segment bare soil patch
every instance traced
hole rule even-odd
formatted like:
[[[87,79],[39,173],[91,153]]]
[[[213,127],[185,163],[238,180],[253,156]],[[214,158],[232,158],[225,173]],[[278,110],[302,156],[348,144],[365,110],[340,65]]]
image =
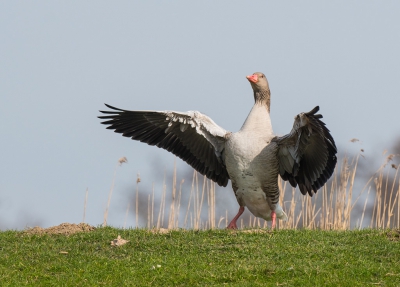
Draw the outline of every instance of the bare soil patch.
[[[25,230],[26,235],[27,234],[36,235],[42,235],[47,234],[52,235],[56,234],[63,235],[69,235],[74,234],[80,232],[89,232],[95,230],[96,228],[88,224],[84,223],[75,224],[67,223],[63,223],[59,225],[47,228],[43,228],[38,226]]]

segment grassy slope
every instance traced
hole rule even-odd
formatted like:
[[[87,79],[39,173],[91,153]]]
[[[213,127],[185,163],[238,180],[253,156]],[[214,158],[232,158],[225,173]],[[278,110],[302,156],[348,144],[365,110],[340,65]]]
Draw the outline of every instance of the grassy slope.
[[[400,286],[400,248],[399,233],[395,231],[380,231],[374,230],[338,232],[332,231],[287,230],[259,233],[231,232],[223,230],[207,231],[174,231],[168,234],[154,234],[144,230],[121,230],[110,228],[100,228],[93,232],[76,234],[68,237],[59,235],[34,236],[12,231],[0,232],[0,278],[1,286],[188,286],[193,285],[216,286],[366,286],[377,283],[381,286]],[[119,235],[131,241],[124,246],[116,247],[110,246],[110,241]],[[63,254],[59,252],[67,250],[68,254]]]

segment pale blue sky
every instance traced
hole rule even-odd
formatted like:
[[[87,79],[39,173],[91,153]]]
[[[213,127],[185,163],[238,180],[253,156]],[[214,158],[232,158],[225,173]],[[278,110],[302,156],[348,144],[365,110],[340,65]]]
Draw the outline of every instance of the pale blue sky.
[[[94,226],[101,223],[115,165],[120,156],[126,156],[130,162],[118,170],[109,223],[120,227],[125,210],[121,211],[117,202],[123,201],[123,192],[135,182],[137,172],[141,173],[143,183],[162,182],[159,173],[152,171],[155,162],[167,170],[173,166],[173,156],[164,151],[123,137],[106,130],[97,118],[104,102],[124,109],[169,110],[198,110],[208,115],[218,124],[227,130],[238,131],[253,104],[252,90],[245,76],[256,71],[264,72],[269,80],[272,96],[271,112],[274,131],[281,136],[289,132],[295,115],[319,105],[325,121],[342,151],[354,149],[348,141],[352,138],[360,138],[367,157],[378,157],[400,134],[399,116],[400,48],[400,1],[198,1],[116,1],[1,1],[0,6],[0,131],[1,135],[0,196],[0,228],[21,228],[39,223],[45,227],[65,222],[79,223],[82,218],[85,189],[89,188],[87,221]],[[234,197],[229,185],[225,191],[227,197]],[[233,213],[238,208],[233,200]]]

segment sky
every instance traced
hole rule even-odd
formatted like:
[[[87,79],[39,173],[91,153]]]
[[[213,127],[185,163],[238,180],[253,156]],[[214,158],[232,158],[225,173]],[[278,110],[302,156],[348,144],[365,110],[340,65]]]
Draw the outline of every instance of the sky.
[[[254,102],[251,88],[245,76],[260,70],[268,77],[271,90],[271,115],[274,132],[279,136],[291,131],[294,115],[311,110],[317,104],[341,152],[353,152],[363,147],[366,157],[379,160],[384,150],[389,149],[400,135],[399,113],[400,99],[399,85],[400,73],[400,2],[396,1],[196,1],[0,1],[0,8],[0,152],[0,229],[20,229],[37,225],[48,227],[64,222],[77,223],[82,221],[85,194],[88,188],[86,222],[95,225],[101,224],[115,170],[117,170],[110,209],[109,224],[121,227],[126,204],[127,190],[134,188],[138,172],[144,185],[162,185],[164,171],[170,171],[174,164],[174,156],[163,150],[130,140],[105,129],[98,118],[104,103],[128,110],[171,110],[180,111],[197,110],[210,116],[218,125],[233,132],[239,130]],[[233,213],[238,209],[230,186],[222,190],[232,203]],[[178,173],[186,170],[186,165],[178,159]],[[127,157],[128,163],[117,167],[118,158]],[[361,141],[355,144],[349,142],[353,137]]]

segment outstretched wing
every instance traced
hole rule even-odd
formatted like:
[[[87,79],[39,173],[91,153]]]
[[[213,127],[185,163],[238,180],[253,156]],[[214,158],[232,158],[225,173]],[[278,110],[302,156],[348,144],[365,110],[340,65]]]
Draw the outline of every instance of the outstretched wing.
[[[229,178],[226,168],[222,159],[222,154],[228,132],[216,124],[207,116],[196,111],[190,111],[185,113],[170,111],[131,111],[119,109],[106,104],[108,108],[113,109],[113,111],[100,111],[107,116],[99,116],[100,119],[108,119],[101,124],[108,125],[107,129],[111,129],[118,133],[136,140],[165,149],[179,157],[190,165],[196,170],[221,186],[226,186],[228,182]]]
[[[283,180],[289,181],[293,187],[298,186],[303,195],[307,193],[311,196],[326,183],[333,173],[337,160],[336,156],[337,150],[334,140],[329,131],[321,120],[322,115],[316,114],[319,110],[319,105],[307,113],[302,113],[296,116],[293,127],[290,133],[282,137],[277,137],[273,140],[278,143],[279,172]]]

